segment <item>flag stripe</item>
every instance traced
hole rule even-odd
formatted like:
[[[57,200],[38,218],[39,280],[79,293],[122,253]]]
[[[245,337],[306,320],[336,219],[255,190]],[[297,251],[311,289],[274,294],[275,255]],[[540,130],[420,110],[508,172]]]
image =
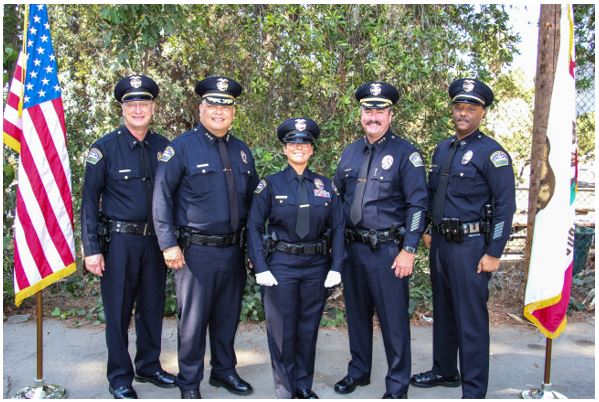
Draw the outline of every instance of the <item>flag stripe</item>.
[[[59,217],[66,214],[60,212],[61,208],[61,195],[50,174],[47,175],[45,184],[39,173],[39,165],[43,164],[48,165],[49,161],[43,158],[44,155],[43,150],[38,151],[40,144],[34,140],[32,143],[26,142],[27,146],[22,146],[21,159],[21,165],[24,169],[19,172],[20,181],[20,185],[27,186],[22,189],[25,198],[37,201],[29,204],[28,212],[38,224],[45,223],[46,228],[42,231],[41,229],[37,231],[43,244],[49,244],[45,241],[51,242],[55,245],[62,258],[62,266],[70,264],[73,260],[72,253],[64,234],[61,229],[63,225],[59,224]],[[31,185],[31,193],[25,193],[25,189],[29,190],[28,185]],[[34,161],[33,155],[37,155],[40,160]],[[54,208],[58,208],[59,212],[55,213]],[[67,216],[66,223],[71,224]],[[39,214],[34,214],[34,211],[39,211]],[[46,151],[51,147],[45,146]],[[55,261],[51,266],[56,266]],[[36,139],[32,135],[31,139]],[[46,240],[46,236],[51,237]]]
[[[30,283],[27,276],[24,272],[23,266],[35,267],[37,268],[29,252],[24,253],[20,253],[18,245],[23,244],[26,249],[28,244],[22,240],[19,240],[22,234],[22,228],[20,227],[20,223],[17,215],[15,218],[14,243],[14,257],[15,273],[14,277],[15,295],[22,289],[29,287]],[[25,260],[24,264],[21,258]],[[24,254],[22,258],[21,254]]]
[[[16,239],[21,244],[26,244],[31,254],[35,265],[32,267],[37,267],[37,270],[42,277],[51,274],[52,271],[46,258],[44,248],[40,242],[35,231],[27,210],[26,204],[21,195],[20,190],[17,194],[16,204],[16,208],[22,227],[22,233],[16,231],[17,238]],[[34,272],[33,271],[26,277],[30,278],[34,276]],[[26,272],[30,267],[26,265],[22,265]],[[19,235],[24,235],[22,240]],[[34,282],[31,279],[30,282]]]

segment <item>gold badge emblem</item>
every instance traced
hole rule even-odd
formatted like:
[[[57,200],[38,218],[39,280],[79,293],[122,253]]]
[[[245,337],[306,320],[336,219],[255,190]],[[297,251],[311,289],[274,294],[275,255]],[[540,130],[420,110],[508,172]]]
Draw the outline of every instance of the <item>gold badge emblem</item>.
[[[137,88],[141,87],[142,84],[141,77],[137,76],[132,76],[130,80],[130,84],[133,88]]]
[[[224,78],[219,78],[217,81],[216,85],[218,90],[222,92],[226,91],[228,88],[228,80]]]

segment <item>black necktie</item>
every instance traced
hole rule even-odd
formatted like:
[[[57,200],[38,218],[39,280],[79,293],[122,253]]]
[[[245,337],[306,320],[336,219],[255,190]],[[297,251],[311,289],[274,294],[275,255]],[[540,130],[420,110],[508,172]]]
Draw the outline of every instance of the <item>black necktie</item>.
[[[305,238],[308,234],[310,229],[310,215],[309,206],[310,208],[308,189],[303,176],[299,175],[298,174],[297,178],[299,182],[298,184],[297,197],[297,202],[296,229],[296,233],[301,239]]]
[[[449,172],[452,161],[458,148],[458,141],[456,140],[451,144],[449,153],[440,170],[439,183],[435,195],[433,204],[432,219],[433,224],[438,225],[441,223],[443,217],[449,176]]]
[[[152,170],[151,166],[149,144],[142,140],[139,143],[141,150],[140,155],[140,159],[142,168],[143,180],[145,184],[146,190],[147,213],[146,222],[151,225],[152,219]]]
[[[354,226],[358,224],[362,219],[362,204],[366,186],[368,178],[368,174],[373,154],[373,144],[366,144],[364,151],[363,159],[358,176],[358,181],[355,187],[353,199],[350,210],[350,219]]]
[[[237,191],[235,185],[235,181],[233,172],[227,149],[227,146],[224,138],[218,138],[217,140],[220,157],[223,165],[223,169],[227,183],[228,196],[229,200],[230,222],[233,232],[238,231],[239,219],[239,215]]]

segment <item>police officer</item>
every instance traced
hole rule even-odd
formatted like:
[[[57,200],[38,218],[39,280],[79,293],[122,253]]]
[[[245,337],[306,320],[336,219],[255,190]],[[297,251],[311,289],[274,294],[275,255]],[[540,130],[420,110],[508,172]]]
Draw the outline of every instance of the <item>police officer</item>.
[[[376,309],[382,332],[388,366],[384,398],[394,399],[407,397],[411,366],[408,304],[409,300],[408,279],[412,272],[416,248],[424,228],[427,193],[425,174],[422,157],[414,146],[391,131],[392,105],[398,101],[398,91],[386,82],[369,82],[359,87],[354,95],[361,105],[361,124],[366,135],[349,145],[342,154],[334,179],[342,198],[345,215],[348,264],[343,271],[343,279],[351,356],[346,377],[335,384],[335,391],[344,394],[352,393],[357,386],[370,384],[372,358],[373,313]]]
[[[463,398],[484,398],[487,392],[489,364],[489,323],[487,307],[489,280],[500,264],[500,257],[510,234],[513,215],[515,211],[515,184],[511,158],[497,142],[479,131],[479,126],[494,98],[492,90],[480,81],[468,78],[456,80],[449,87],[449,96],[453,105],[452,116],[456,134],[440,143],[434,151],[429,181],[431,193],[432,231],[432,243],[430,255],[431,278],[433,294],[433,365],[432,370],[414,375],[411,379],[412,384],[419,387],[447,386],[460,387],[460,376],[457,363],[458,352]],[[430,236],[424,235],[425,243],[430,242]]]
[[[93,144],[87,156],[81,215],[82,239],[86,269],[101,278],[101,290],[106,322],[106,338],[108,353],[107,373],[110,393],[117,399],[138,398],[132,386],[134,371],[128,351],[128,330],[134,303],[137,340],[137,352],[135,358],[135,379],[140,382],[150,382],[160,387],[175,387],[175,377],[161,369],[160,358],[166,270],[152,225],[152,193],[154,177],[160,153],[169,143],[166,138],[148,129],[155,110],[154,100],[159,92],[159,88],[152,78],[142,75],[132,75],[120,80],[114,90],[114,96],[121,106],[124,125],[104,136]]]
[[[312,390],[317,334],[326,299],[326,288],[340,284],[344,249],[344,230],[343,213],[336,189],[330,180],[311,171],[308,167],[309,160],[313,154],[313,144],[320,134],[319,126],[309,118],[292,118],[284,121],[277,129],[278,138],[284,143],[284,152],[287,157],[288,165],[285,169],[262,180],[256,188],[248,225],[249,254],[256,271],[256,282],[263,286],[268,341],[271,357],[276,394],[278,398],[319,399]],[[268,220],[268,231],[264,228]]]
[[[237,374],[234,340],[238,324],[246,273],[243,248],[243,233],[253,193],[258,181],[252,154],[246,144],[231,134],[231,126],[235,113],[235,101],[242,91],[241,85],[233,79],[221,76],[211,76],[197,83],[195,91],[201,98],[199,109],[199,124],[176,138],[162,153],[158,169],[154,197],[154,219],[159,244],[168,267],[176,270],[175,275],[179,322],[178,327],[178,346],[179,372],[177,382],[183,398],[200,398],[199,386],[203,376],[206,335],[209,328],[212,370],[209,381],[211,385],[225,388],[234,394],[247,395],[253,391],[252,387]]]

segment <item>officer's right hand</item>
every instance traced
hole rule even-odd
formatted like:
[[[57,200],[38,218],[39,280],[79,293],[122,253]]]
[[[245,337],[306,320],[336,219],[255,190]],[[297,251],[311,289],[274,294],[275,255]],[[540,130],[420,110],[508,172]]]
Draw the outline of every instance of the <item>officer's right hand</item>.
[[[423,245],[428,249],[430,249],[432,240],[432,236],[429,234],[423,234],[422,237]]]
[[[167,267],[173,269],[177,270],[183,268],[185,264],[184,256],[180,247],[178,246],[174,246],[163,250],[163,254]]]
[[[259,273],[256,274],[256,283],[263,286],[268,286],[279,285],[276,279],[272,274],[270,270]]]
[[[97,254],[93,255],[84,257],[84,263],[87,270],[96,275],[102,277],[105,269],[105,265],[104,256],[101,254]]]

